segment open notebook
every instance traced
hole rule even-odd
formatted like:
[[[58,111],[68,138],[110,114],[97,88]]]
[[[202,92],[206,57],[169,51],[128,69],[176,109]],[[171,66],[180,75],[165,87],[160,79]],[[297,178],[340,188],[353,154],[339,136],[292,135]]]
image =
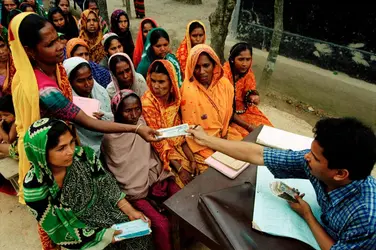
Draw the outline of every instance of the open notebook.
[[[275,128],[264,125],[262,129],[257,138],[256,143],[269,147],[283,149],[299,150],[310,149],[313,138],[308,137],[296,134]]]
[[[94,112],[99,112],[100,110],[100,101],[96,99],[88,98],[77,96],[73,96],[73,103],[79,107],[85,114],[94,118],[93,115]]]

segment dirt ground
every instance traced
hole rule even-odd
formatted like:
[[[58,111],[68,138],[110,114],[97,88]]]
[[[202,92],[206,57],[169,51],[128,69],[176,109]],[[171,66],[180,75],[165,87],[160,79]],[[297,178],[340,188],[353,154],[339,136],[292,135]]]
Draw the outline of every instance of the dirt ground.
[[[8,250],[28,249],[32,250],[41,248],[36,228],[36,221],[27,210],[27,208],[17,202],[17,197],[13,197],[0,193],[0,249]],[[203,1],[203,5],[197,6],[191,6],[168,0],[146,0],[146,13],[148,17],[155,18],[159,24],[168,31],[172,40],[172,45],[175,50],[184,36],[186,24],[193,19],[198,19],[203,21],[209,28],[208,17],[215,8],[217,0],[207,0]],[[312,127],[319,118],[320,114],[318,115],[314,112],[306,112],[308,106],[300,103],[297,100],[291,101],[292,98],[282,96],[277,93],[273,93],[263,98],[261,102],[260,108],[270,119],[276,127],[292,132],[308,136],[312,136]],[[115,9],[122,8],[122,1],[116,0],[108,0],[108,8],[110,14]],[[140,20],[132,19],[131,24],[133,37],[136,38],[137,34],[137,30]],[[198,243],[188,248],[191,250],[207,249],[202,244]],[[230,38],[229,43],[233,42]],[[210,29],[207,33],[210,34]]]

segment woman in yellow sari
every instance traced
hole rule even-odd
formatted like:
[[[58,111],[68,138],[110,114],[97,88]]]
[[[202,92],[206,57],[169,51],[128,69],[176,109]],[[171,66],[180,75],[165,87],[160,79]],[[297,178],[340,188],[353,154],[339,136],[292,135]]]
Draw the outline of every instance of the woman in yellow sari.
[[[181,110],[183,122],[192,125],[200,125],[210,135],[222,138],[226,138],[232,140],[241,140],[242,136],[237,130],[230,127],[229,126],[233,113],[234,88],[227,78],[224,77],[224,73],[218,57],[212,48],[204,44],[194,46],[190,52],[187,63],[185,80],[181,89],[182,100],[181,103]],[[194,154],[199,154],[205,158],[209,157],[214,152],[210,149],[199,145],[191,139],[187,139],[188,144]]]
[[[197,20],[193,20],[187,25],[185,38],[184,38],[179,47],[176,53],[176,56],[180,64],[182,73],[184,78],[185,71],[186,67],[187,59],[191,49],[195,46],[199,44],[204,44],[206,40],[206,31],[205,27],[203,23]]]
[[[103,35],[101,26],[99,20],[99,18],[96,12],[89,9],[86,10],[81,13],[80,25],[80,29],[79,38],[83,39],[89,46],[89,50],[90,60],[96,63],[98,63],[104,58],[106,54],[102,42]]]
[[[156,60],[150,66],[147,79],[148,89],[142,98],[143,114],[147,124],[152,128],[157,129],[173,127],[182,124],[179,109],[180,109],[181,99],[174,66],[168,60]],[[181,187],[189,183],[197,173],[201,173],[207,169],[207,165],[204,162],[204,158],[199,155],[194,155],[188,146],[183,136],[170,138],[161,141],[152,143],[153,147],[157,151],[162,162],[165,170],[171,171],[170,164],[173,168],[176,176],[176,183]]]

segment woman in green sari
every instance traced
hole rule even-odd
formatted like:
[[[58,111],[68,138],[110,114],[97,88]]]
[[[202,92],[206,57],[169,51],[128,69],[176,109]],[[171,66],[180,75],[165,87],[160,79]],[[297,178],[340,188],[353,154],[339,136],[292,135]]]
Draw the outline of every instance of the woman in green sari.
[[[168,33],[162,28],[153,28],[148,34],[145,42],[144,49],[141,60],[137,68],[137,72],[143,75],[145,79],[147,75],[149,67],[155,60],[159,60],[163,59],[171,62],[175,69],[179,88],[181,87],[182,83],[182,77],[181,72],[180,65],[176,57],[171,52],[170,45],[170,41]]]
[[[152,248],[150,235],[123,241],[115,242],[114,235],[120,233],[110,228],[115,224],[137,219],[141,219],[150,222],[142,213],[134,209],[125,199],[125,195],[118,187],[116,181],[103,167],[91,148],[75,146],[75,140],[72,130],[62,121],[54,119],[44,118],[33,123],[27,132],[24,139],[26,154],[32,165],[24,180],[24,199],[31,212],[37,220],[39,225],[53,242],[68,249],[122,249],[131,250],[140,249],[144,250]]]

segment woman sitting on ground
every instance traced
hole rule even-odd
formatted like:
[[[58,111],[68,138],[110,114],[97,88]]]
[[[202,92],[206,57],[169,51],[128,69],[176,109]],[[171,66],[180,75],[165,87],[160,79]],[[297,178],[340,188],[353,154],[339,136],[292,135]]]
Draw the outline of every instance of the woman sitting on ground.
[[[106,89],[111,99],[115,96],[116,93],[123,89],[129,89],[135,92],[139,96],[143,96],[147,88],[146,82],[143,76],[135,71],[133,64],[130,58],[127,54],[123,53],[116,53],[110,57],[109,61],[109,65],[113,79]]]
[[[9,32],[10,36],[11,49],[13,53],[15,67],[18,69],[12,82],[12,90],[13,100],[16,116],[16,126],[19,137],[19,153],[20,157],[19,168],[20,184],[29,168],[29,163],[24,152],[23,139],[27,129],[34,121],[46,116],[74,122],[90,130],[105,133],[130,132],[135,132],[136,126],[127,125],[94,119],[87,115],[72,102],[72,90],[64,68],[60,63],[63,61],[63,46],[60,42],[56,32],[52,25],[45,19],[33,13],[22,13],[15,17],[11,24]],[[149,141],[154,141],[156,132],[146,126],[142,126],[136,131]],[[23,202],[22,186],[20,186],[20,202]]]
[[[200,44],[191,49],[188,59],[187,64],[185,80],[181,89],[182,100],[181,103],[181,108],[183,123],[187,123],[191,125],[199,125],[203,127],[207,133],[213,136],[234,140],[240,140],[243,138],[237,130],[229,126],[233,115],[234,89],[228,79],[224,77],[224,73],[218,57],[212,48],[204,44]],[[192,149],[193,153],[198,154],[205,158],[209,157],[214,152],[210,149],[197,144],[191,139],[187,138],[188,145]]]
[[[177,83],[176,74],[173,66],[168,60],[156,60],[151,64],[148,74],[147,82],[149,89],[142,98],[143,114],[147,124],[154,129],[159,129],[177,126],[182,124],[180,113],[181,97]],[[158,142],[152,143],[159,156],[163,163],[163,166],[166,171],[171,171],[171,165],[176,175],[176,182],[181,188],[188,184],[196,175],[205,171],[208,167],[204,162],[205,158],[194,154],[189,147],[184,137],[179,137],[169,138]]]
[[[94,62],[98,63],[105,57],[105,53],[103,45],[101,42],[103,37],[103,34],[99,22],[99,18],[95,11],[90,10],[86,10],[81,14],[80,25],[81,23],[79,37],[85,41],[89,47],[89,52],[90,60]]]
[[[111,75],[109,71],[105,68],[94,62],[90,61],[89,50],[87,43],[83,40],[79,38],[74,38],[70,40],[69,40],[66,45],[66,58],[75,57],[80,57],[88,61],[90,65],[94,79],[102,86],[106,88],[111,81]]]
[[[78,26],[78,21],[75,16],[74,17],[70,11],[70,1],[68,0],[56,0],[56,7],[58,7],[63,11],[65,19],[67,23],[68,27],[68,29],[75,32],[73,37],[73,32],[72,34],[72,38],[74,37],[78,37],[79,33]]]
[[[12,9],[13,10],[18,9],[19,4],[20,4],[18,0],[2,0],[1,3],[1,16],[0,14],[1,20],[1,25],[7,29],[10,21],[9,18],[9,15]]]
[[[260,102],[259,92],[256,89],[256,79],[252,69],[252,47],[247,43],[242,42],[233,46],[230,52],[229,60],[223,65],[225,75],[235,88],[235,103],[236,105],[235,110],[236,114],[232,123],[231,126],[237,129],[241,133],[243,137],[253,130],[253,128],[263,124],[264,125],[273,126],[266,116],[259,110],[257,106]]]
[[[18,141],[15,120],[15,113],[12,99],[12,95],[7,95],[0,98],[0,156],[4,156],[9,157],[13,159],[18,160],[18,148],[17,150]]]
[[[168,250],[172,249],[171,244],[169,219],[157,210],[153,201],[158,201],[162,202],[180,190],[173,178],[173,174],[169,171],[164,169],[162,164],[158,156],[154,151],[150,143],[146,142],[140,136],[123,133],[124,134],[105,134],[102,145],[102,149],[108,168],[114,175],[118,183],[128,199],[134,207],[144,213],[152,222],[152,227],[154,242],[157,250]],[[147,125],[142,116],[142,107],[140,98],[131,90],[120,90],[112,100],[112,108],[116,122],[137,125]]]
[[[41,0],[40,3],[38,1],[34,0],[25,0],[24,2],[28,4],[34,9],[35,13],[43,17],[47,17],[47,12],[44,8]]]
[[[187,59],[190,51],[193,47],[199,44],[204,44],[206,40],[206,32],[205,27],[203,23],[197,20],[193,20],[195,21],[192,21],[187,25],[185,38],[184,38],[179,47],[176,53],[176,56],[180,64],[183,76],[184,76],[185,72]]]
[[[137,72],[141,74],[146,78],[149,67],[155,60],[159,60],[164,59],[170,61],[174,67],[177,77],[179,89],[182,83],[181,69],[179,63],[177,59],[174,55],[170,53],[170,39],[168,33],[164,29],[160,28],[155,28],[149,32],[145,43],[145,47],[143,53],[141,61],[137,68]]]
[[[84,10],[90,10],[95,12],[98,17],[98,18],[102,32],[102,34],[105,34],[109,32],[109,28],[107,22],[102,18],[100,14],[100,10],[98,6],[98,4],[96,0],[85,0],[84,3],[83,8],[84,6]],[[81,23],[80,25],[82,25]]]
[[[99,120],[113,121],[113,116],[110,105],[111,101],[105,89],[101,86],[93,79],[90,66],[88,62],[84,59],[80,57],[71,57],[73,58],[66,59],[63,64],[67,74],[70,83],[72,87],[72,92],[74,96],[78,96],[95,99],[100,102],[100,110],[92,114],[88,114]],[[87,146],[92,148],[99,158],[100,152],[100,148],[104,133],[92,131],[78,125],[77,130],[80,141],[83,146]]]
[[[125,53],[131,58],[133,58],[134,48],[135,48],[130,29],[130,21],[127,13],[123,10],[118,9],[113,12],[111,16],[111,32],[113,32],[119,36],[119,39],[124,49],[123,48],[124,52]]]
[[[146,18],[141,21],[141,22],[139,26],[138,34],[137,36],[136,43],[133,55],[133,61],[135,68],[137,68],[141,60],[142,55],[144,50],[144,46],[148,33],[154,28],[158,27],[157,22],[150,18]]]
[[[49,10],[48,17],[48,19],[53,25],[57,32],[62,33],[64,34],[67,40],[69,40],[78,36],[78,30],[76,25],[69,25],[68,21],[67,21],[66,17],[60,7],[54,7]]]
[[[11,55],[10,50],[8,45],[8,41],[7,36],[0,35],[0,97],[4,95],[10,95],[11,93],[11,83],[16,70],[14,66],[13,59]]]
[[[117,34],[110,32],[106,34],[105,34],[102,39],[102,44],[103,44],[106,55],[102,60],[101,59],[100,65],[108,70],[109,68],[108,61],[111,56],[116,53],[122,53],[123,51],[123,47],[121,43]]]
[[[83,249],[87,248],[100,249],[124,249],[128,250],[145,249],[152,249],[151,236],[146,236],[123,241],[115,242],[114,237],[118,232],[110,228],[115,224],[122,223],[137,219],[148,220],[143,213],[136,210],[128,203],[113,177],[103,168],[99,159],[91,148],[75,146],[75,136],[72,130],[63,121],[49,118],[44,118],[33,123],[28,130],[25,136],[25,149],[28,159],[32,164],[23,182],[25,191],[25,202],[41,227],[55,244],[70,249]]]
[[[24,2],[19,5],[19,9],[23,12],[34,12],[34,13],[36,12],[34,8],[34,7],[29,4],[25,2]]]

